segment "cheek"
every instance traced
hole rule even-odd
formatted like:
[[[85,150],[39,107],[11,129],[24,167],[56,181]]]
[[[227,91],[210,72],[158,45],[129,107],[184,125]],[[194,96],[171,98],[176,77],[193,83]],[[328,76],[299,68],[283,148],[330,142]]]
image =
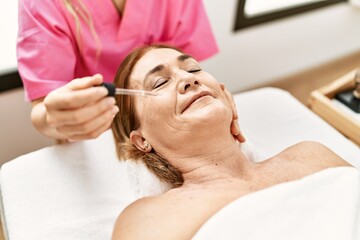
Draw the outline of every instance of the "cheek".
[[[210,87],[214,88],[219,89],[221,90],[219,82],[210,74],[206,72],[204,72],[204,74],[203,72],[201,76],[200,74],[200,77],[204,82],[206,85],[212,86]]]
[[[157,124],[158,123],[160,123],[165,120],[167,116],[169,111],[168,106],[162,102],[158,102],[160,103],[151,103],[143,107],[143,116],[144,122],[146,122],[148,126],[153,126]]]
[[[161,129],[167,125],[170,119],[174,113],[174,107],[175,103],[170,99],[166,96],[162,95],[161,96],[157,96],[150,100],[151,97],[142,103],[138,104],[141,105],[138,112],[139,114],[140,123],[143,127],[143,130],[148,133],[153,134],[156,130],[157,134],[161,133]]]
[[[146,139],[148,139],[152,146],[157,152],[161,154],[163,149],[172,149],[172,144],[177,137],[179,131],[178,126],[174,121],[174,109],[170,103],[165,101],[166,102],[154,102],[144,107],[142,123],[142,131]]]

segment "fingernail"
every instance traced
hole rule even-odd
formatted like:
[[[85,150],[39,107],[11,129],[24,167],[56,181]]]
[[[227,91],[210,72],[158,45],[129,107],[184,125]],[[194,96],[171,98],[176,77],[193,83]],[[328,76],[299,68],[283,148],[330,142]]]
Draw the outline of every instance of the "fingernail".
[[[233,124],[235,128],[235,132],[237,133],[233,134],[236,136],[240,133],[238,125],[236,120],[233,120]]]
[[[233,120],[235,121],[235,125],[237,129],[237,130],[240,134],[240,129],[239,124],[237,120]]]

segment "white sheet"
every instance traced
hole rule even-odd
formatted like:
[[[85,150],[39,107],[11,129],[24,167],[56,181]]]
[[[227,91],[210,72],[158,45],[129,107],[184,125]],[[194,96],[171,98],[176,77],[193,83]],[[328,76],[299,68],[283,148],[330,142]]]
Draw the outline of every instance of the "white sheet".
[[[2,213],[9,240],[42,240],[57,239],[96,240],[110,239],[114,222],[121,210],[138,197],[128,175],[128,165],[116,159],[114,145],[111,133],[107,132],[98,139],[61,146],[53,146],[20,157],[2,166],[0,173],[0,181],[3,209]],[[290,95],[284,91],[272,88],[267,88],[234,95],[237,104],[241,125],[244,132],[261,155],[260,160],[275,154],[290,145],[303,140],[318,140],[331,148],[346,160],[360,167],[360,149],[349,141],[305,107]],[[149,186],[154,187],[156,181]],[[139,184],[138,188],[145,187]]]
[[[81,240],[110,239],[115,220],[121,211],[130,203],[136,199],[130,186],[125,164],[120,164],[115,155],[115,150],[111,132],[106,132],[99,139],[65,145],[49,147],[23,156],[2,166],[0,175],[3,209],[8,239],[13,240]]]
[[[267,158],[276,154],[285,148],[301,141],[310,140],[321,142],[360,170],[360,148],[351,142],[330,125],[303,105],[296,99],[287,92],[276,88],[263,88],[253,91],[245,92],[239,95],[235,96],[235,100],[239,114],[239,118],[240,126],[243,127],[244,133],[249,137],[256,148],[261,160]]]
[[[267,189],[244,196],[229,204],[210,218],[201,228],[193,239],[197,240],[204,239],[208,240],[233,239],[261,240],[265,239],[288,240],[318,240],[322,239],[331,240],[360,240],[360,174],[357,169],[348,167],[328,169],[296,181],[280,184]]]

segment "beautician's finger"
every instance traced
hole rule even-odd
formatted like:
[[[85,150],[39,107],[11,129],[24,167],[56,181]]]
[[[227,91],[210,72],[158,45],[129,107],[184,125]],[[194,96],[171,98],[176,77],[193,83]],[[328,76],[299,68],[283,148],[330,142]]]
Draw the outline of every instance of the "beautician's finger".
[[[113,106],[113,108],[108,110],[107,110],[89,121],[85,123],[76,125],[67,125],[56,128],[58,132],[62,133],[63,134],[68,138],[73,139],[73,136],[82,135],[89,135],[90,138],[92,133],[103,126],[108,124],[109,120],[111,122],[119,110],[117,106]]]
[[[108,121],[103,124],[97,129],[91,132],[86,134],[74,135],[69,137],[69,139],[74,140],[81,140],[92,139],[96,138],[104,132],[109,129],[113,120],[113,117],[111,117]]]
[[[102,87],[93,87],[89,88],[75,91],[55,91],[49,94],[44,100],[45,107],[50,111],[51,109],[62,110],[73,109],[80,108],[91,102],[97,101],[107,96],[108,92],[106,88]]]
[[[237,136],[240,132],[236,124],[237,120],[232,120],[231,124],[230,129],[232,135]]]
[[[54,127],[64,125],[73,125],[82,124],[100,115],[107,110],[112,109],[115,103],[115,99],[112,97],[106,97],[91,105],[88,105],[78,109],[63,111],[57,111],[59,110],[53,111],[49,110],[48,112],[47,121],[49,125]]]
[[[245,142],[245,139],[240,129],[238,124],[238,120],[233,120],[231,124],[231,133],[234,137],[236,139],[240,142]]]
[[[240,129],[238,126],[238,124],[233,124],[236,123],[237,123],[238,116],[236,108],[235,102],[231,93],[226,89],[224,84],[220,83],[220,86],[222,90],[223,90],[226,97],[230,105],[232,112],[234,122],[233,120],[230,127],[231,131],[231,133],[235,136],[239,134],[240,130]]]
[[[82,139],[80,140],[93,139],[94,139],[101,135],[102,133],[109,129],[112,123],[112,120],[109,120],[108,122],[104,124],[99,128],[92,132],[86,135],[81,137]],[[77,139],[80,137],[76,136],[75,135],[75,139]]]
[[[231,93],[228,91],[223,83],[219,83],[221,88],[224,92],[231,107],[231,108],[233,115],[233,120],[231,123],[230,129],[231,133],[234,137],[236,139],[240,142],[245,142],[245,139],[242,134],[240,128],[238,124],[238,116],[235,102],[233,97]]]
[[[78,90],[85,89],[89,88],[93,86],[97,86],[103,83],[103,76],[100,74],[96,74],[92,76],[75,79],[70,82],[66,85],[67,87],[68,88],[72,90]]]
[[[235,135],[234,136],[238,141],[242,143],[246,141],[246,139],[244,137],[243,133],[242,133],[238,123],[238,120],[233,120],[234,124],[235,124],[237,129],[238,129],[238,133]]]
[[[103,81],[103,77],[99,73],[95,75],[90,77],[86,77],[75,79],[63,86],[49,93],[47,97],[44,99],[44,103],[46,103],[47,108],[67,108],[67,109],[71,108],[75,108],[84,105],[88,101],[92,101],[95,99],[99,99],[108,94],[107,90],[103,88],[93,88],[93,86],[99,86]],[[73,94],[77,92],[79,94]]]
[[[231,93],[227,89],[223,83],[220,83],[220,85],[225,94],[226,97],[230,105],[233,115],[233,119],[238,119],[238,116],[235,102],[233,97]]]

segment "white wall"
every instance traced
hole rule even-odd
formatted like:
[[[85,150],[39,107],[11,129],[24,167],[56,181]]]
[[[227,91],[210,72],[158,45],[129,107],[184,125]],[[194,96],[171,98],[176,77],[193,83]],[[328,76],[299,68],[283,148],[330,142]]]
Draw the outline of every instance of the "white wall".
[[[54,141],[39,134],[33,127],[30,120],[30,114],[31,108],[29,103],[24,103],[24,94],[22,89],[16,89],[4,93],[0,93],[0,165],[3,163],[16,157],[46,146],[54,144]]]
[[[233,29],[238,0],[227,0],[223,1],[213,0],[203,0],[220,48],[220,53],[215,57],[203,63],[204,68],[210,72],[220,81],[225,83],[232,92],[237,92],[255,85],[280,78],[321,64],[360,50],[360,9],[353,7],[347,3],[341,3],[328,7],[250,28],[234,32]]]
[[[17,25],[17,10],[18,0],[12,0],[10,1],[1,1],[0,4],[0,64],[0,73],[12,71],[16,70],[16,37],[18,28]]]
[[[210,20],[220,48],[220,54],[204,62],[203,66],[220,81],[225,83],[232,92],[237,92],[257,84],[264,83],[317,65],[356,51],[360,51],[360,10],[352,7],[345,3],[334,5],[334,6],[251,28],[234,33],[233,29],[237,5],[237,0],[203,0],[205,4]],[[30,105],[23,102],[23,91],[20,89],[0,94],[0,163],[11,159],[22,154],[53,144],[53,141],[41,136],[32,128],[29,117],[30,113]],[[12,68],[15,63],[16,14],[16,1],[0,1],[0,66],[7,69]]]
[[[54,141],[39,134],[33,127],[30,120],[31,104],[24,102],[24,93],[22,89],[17,89],[0,93],[0,164],[1,164],[16,157],[41,148],[47,146],[54,144]],[[17,24],[17,0],[13,0],[9,1],[0,1],[0,74],[10,72],[16,70],[16,48]]]

